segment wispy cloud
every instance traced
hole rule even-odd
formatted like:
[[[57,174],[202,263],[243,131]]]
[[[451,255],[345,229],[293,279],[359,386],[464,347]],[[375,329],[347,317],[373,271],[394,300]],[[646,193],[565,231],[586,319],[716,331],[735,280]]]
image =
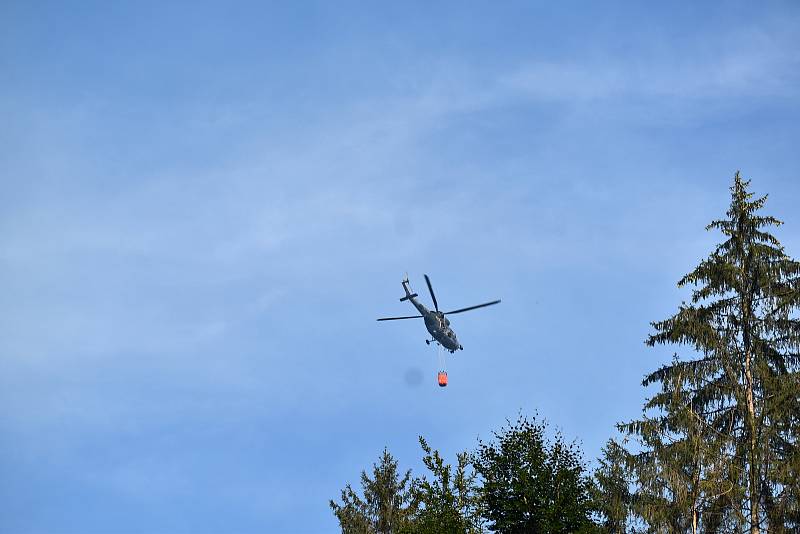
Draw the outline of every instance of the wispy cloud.
[[[645,98],[722,99],[741,97],[796,97],[800,83],[800,54],[793,28],[780,23],[776,28],[770,28],[774,33],[753,30],[709,35],[700,54],[694,49],[677,45],[667,53],[656,47],[626,58],[597,56],[578,61],[532,61],[502,79],[501,87],[531,98],[558,101],[582,101],[599,99],[640,97]]]

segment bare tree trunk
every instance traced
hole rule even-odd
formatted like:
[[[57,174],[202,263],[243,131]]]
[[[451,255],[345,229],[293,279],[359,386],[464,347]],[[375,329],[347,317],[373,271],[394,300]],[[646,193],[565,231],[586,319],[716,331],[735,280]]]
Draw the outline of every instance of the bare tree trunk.
[[[753,384],[751,364],[751,352],[747,347],[745,358],[746,395],[748,415],[748,425],[750,434],[749,455],[749,477],[750,519],[750,534],[759,534],[759,501],[760,489],[758,483],[758,466],[757,451],[756,420],[753,391]],[[745,344],[748,345],[748,341],[749,336],[745,333]]]
[[[749,459],[748,480],[750,508],[750,534],[759,534],[759,513],[760,495],[759,478],[760,466],[757,454],[757,436],[756,427],[757,423],[754,399],[754,389],[752,363],[753,356],[751,334],[751,321],[753,313],[753,302],[756,291],[757,280],[752,268],[753,251],[750,247],[742,268],[742,282],[745,289],[742,304],[742,338],[745,355],[744,369],[745,375],[745,388],[747,408],[747,425],[749,433],[748,455]]]

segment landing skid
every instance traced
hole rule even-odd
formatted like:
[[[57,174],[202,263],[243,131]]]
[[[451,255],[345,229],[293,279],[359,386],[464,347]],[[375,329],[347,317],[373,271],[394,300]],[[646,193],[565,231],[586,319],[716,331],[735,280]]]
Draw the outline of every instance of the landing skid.
[[[444,346],[435,339],[429,339],[431,340],[426,339],[425,342],[428,346],[432,343],[433,343],[441,347],[443,347]],[[452,349],[447,349],[446,347],[445,350],[446,350],[452,354],[454,354],[456,350]]]

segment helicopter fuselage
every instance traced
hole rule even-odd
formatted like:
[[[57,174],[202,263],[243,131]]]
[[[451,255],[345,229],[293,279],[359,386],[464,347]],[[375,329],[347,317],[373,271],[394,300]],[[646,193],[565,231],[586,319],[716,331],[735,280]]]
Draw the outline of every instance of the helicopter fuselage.
[[[403,286],[406,291],[406,299],[411,302],[423,317],[426,328],[436,342],[440,343],[444,347],[452,353],[463,348],[458,341],[457,337],[444,313],[429,310],[421,303],[416,299],[407,286],[407,282],[403,282]]]

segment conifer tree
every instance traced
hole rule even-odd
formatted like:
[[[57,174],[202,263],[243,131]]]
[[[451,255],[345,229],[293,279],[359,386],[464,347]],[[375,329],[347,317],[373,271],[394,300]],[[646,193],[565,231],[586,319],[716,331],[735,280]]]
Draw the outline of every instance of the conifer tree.
[[[341,504],[331,500],[329,504],[340,523],[343,534],[396,534],[404,531],[408,526],[416,510],[417,504],[413,496],[410,470],[401,478],[397,468],[397,462],[385,448],[378,464],[373,464],[373,475],[371,479],[364,470],[361,474],[361,483],[363,494],[363,500],[348,483],[341,493]]]
[[[606,533],[613,534],[627,534],[629,519],[632,514],[631,474],[627,464],[628,453],[620,444],[610,439],[602,449],[602,457],[598,459],[599,466],[594,473],[595,482],[592,493],[596,508],[601,518],[601,525]]]
[[[423,462],[431,474],[430,480],[424,476],[414,481],[414,491],[415,497],[420,506],[413,523],[407,533],[411,534],[480,534],[482,521],[478,513],[475,481],[476,477],[469,467],[469,457],[467,453],[458,454],[455,469],[450,465],[446,464],[437,450],[432,450],[424,438],[420,436],[419,440],[424,453]]]
[[[580,450],[575,443],[567,443],[559,433],[553,440],[548,439],[546,423],[520,417],[516,423],[494,434],[496,441],[487,443],[480,441],[478,449],[473,455],[473,464],[482,481],[479,491],[481,500],[481,513],[488,522],[488,529],[493,532],[512,533],[572,534],[578,532],[595,532],[597,527],[592,520],[591,482],[582,459]]]
[[[645,404],[643,419],[621,426],[624,431],[638,435],[642,449],[636,456],[626,456],[626,461],[635,476],[639,490],[631,499],[632,510],[649,525],[652,532],[678,533],[699,531],[709,496],[719,484],[718,452],[722,446],[719,437],[702,422],[692,406],[692,394],[687,377],[679,372],[664,378],[661,390]],[[681,362],[676,357],[671,366],[680,366]],[[647,411],[656,411],[656,416],[649,416]]]
[[[721,231],[725,239],[697,268],[679,281],[679,287],[693,285],[691,304],[683,303],[675,315],[652,325],[656,332],[647,338],[647,345],[673,344],[687,346],[691,352],[645,377],[643,385],[660,384],[662,390],[647,402],[643,419],[619,426],[623,431],[638,436],[644,449],[631,459],[639,477],[638,513],[656,528],[665,532],[746,530],[755,534],[768,527],[770,533],[797,527],[800,384],[797,379],[800,368],[800,264],[788,257],[777,239],[766,230],[783,224],[775,218],[759,214],[768,197],[755,198],[737,171],[731,191],[732,197],[726,219],[714,221],[706,228]]]

